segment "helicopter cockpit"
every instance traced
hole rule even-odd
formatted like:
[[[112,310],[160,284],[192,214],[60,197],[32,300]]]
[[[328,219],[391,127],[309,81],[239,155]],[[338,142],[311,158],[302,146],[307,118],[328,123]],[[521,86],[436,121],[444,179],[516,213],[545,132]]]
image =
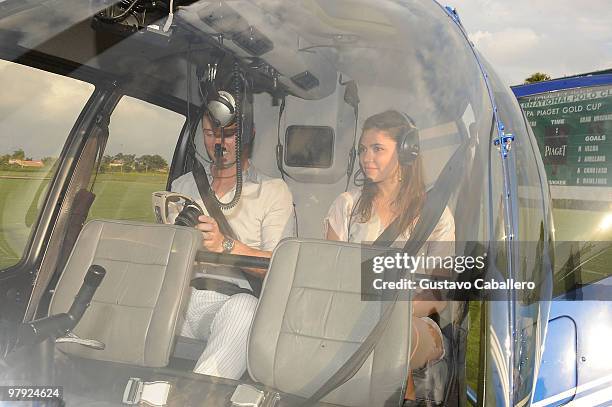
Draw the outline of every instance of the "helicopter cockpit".
[[[31,1],[19,4],[8,0],[0,5],[0,47],[5,78],[25,78],[18,64],[91,85],[52,91],[60,98],[83,91],[83,104],[69,134],[49,131],[49,155],[59,158],[40,180],[7,190],[6,212],[16,212],[21,234],[5,246],[16,258],[0,271],[2,318],[21,326],[5,330],[2,382],[62,385],[65,405],[221,405],[250,406],[313,405],[366,406],[393,405],[466,405],[468,388],[476,389],[480,400],[497,405],[524,405],[533,393],[548,310],[550,269],[548,243],[552,238],[545,176],[533,137],[515,100],[469,41],[455,12],[434,2],[401,1],[153,0]],[[193,275],[235,285],[233,295],[252,295],[257,306],[244,339],[247,370],[233,379],[193,372],[208,342],[183,336],[180,329],[192,290],[211,290],[210,281],[198,288]],[[411,256],[444,256],[457,266],[457,259],[480,258],[483,266],[461,264],[444,275],[419,274],[421,281],[448,281],[454,288],[377,290],[371,260],[391,252]],[[267,238],[269,209],[258,200],[270,181],[288,193],[291,208],[276,238]],[[211,216],[225,238],[219,250],[206,249],[206,233],[195,229],[202,215]],[[428,341],[413,323],[438,336],[441,353],[415,367],[416,349]],[[492,295],[482,281],[498,284],[512,280],[534,284],[530,289],[502,288]],[[385,141],[400,128],[390,148],[394,172],[386,172],[381,162]],[[217,195],[220,176],[214,168],[234,171],[230,188]],[[17,196],[28,197],[22,205],[36,221],[22,222],[19,209],[10,209]],[[395,201],[383,201],[383,181],[397,186]],[[191,173],[195,182],[189,194],[175,186]],[[335,205],[344,216],[338,224],[328,221]],[[261,254],[236,254],[235,245],[245,245]],[[417,278],[399,266],[398,282]],[[153,163],[153,153],[165,158],[166,165]],[[4,126],[18,126],[9,114]],[[45,121],[61,117],[40,112]]]

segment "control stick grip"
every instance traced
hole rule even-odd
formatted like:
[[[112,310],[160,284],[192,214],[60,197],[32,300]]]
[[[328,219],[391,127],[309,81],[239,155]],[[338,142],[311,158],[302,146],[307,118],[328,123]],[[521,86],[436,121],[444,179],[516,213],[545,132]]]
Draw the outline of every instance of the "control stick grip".
[[[82,285],[77,294],[73,303],[68,312],[69,315],[74,322],[74,326],[69,329],[72,329],[79,322],[90,303],[95,293],[106,273],[106,271],[101,265],[91,265],[86,274]]]
[[[78,292],[68,312],[53,315],[26,323],[21,324],[18,334],[17,347],[31,345],[35,344],[51,337],[63,336],[77,325],[90,303],[95,293],[107,271],[101,266],[97,265],[91,265],[85,276],[83,283]]]

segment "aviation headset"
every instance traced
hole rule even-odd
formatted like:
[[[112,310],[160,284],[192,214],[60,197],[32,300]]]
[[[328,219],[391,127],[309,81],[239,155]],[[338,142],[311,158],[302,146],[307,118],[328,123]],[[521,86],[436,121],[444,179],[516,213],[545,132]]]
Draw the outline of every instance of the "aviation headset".
[[[253,120],[253,98],[252,94],[249,90],[249,84],[247,79],[239,72],[236,69],[232,75],[232,84],[233,92],[225,90],[217,90],[215,80],[217,64],[209,66],[206,80],[205,109],[211,119],[216,127],[225,127],[235,122],[239,113],[240,117],[241,142],[242,146],[248,145],[252,142],[254,125]],[[239,99],[239,104],[236,100],[237,95]]]
[[[398,140],[397,150],[399,163],[403,166],[411,165],[420,154],[420,148],[418,130],[412,118],[405,113],[399,112],[407,123],[401,128]]]
[[[231,92],[226,90],[217,90],[216,83],[217,68],[221,57],[214,63],[208,64],[205,75],[197,71],[199,80],[198,85],[202,98],[205,102],[204,111],[212,121],[214,126],[223,128],[235,122],[237,124],[235,161],[236,169],[236,188],[234,196],[229,203],[221,203],[213,193],[212,197],[220,209],[228,210],[238,204],[242,190],[242,164],[241,157],[242,147],[252,143],[254,134],[252,92],[249,91],[249,82],[241,70],[237,61],[234,62],[231,77]],[[211,163],[222,155],[221,144],[215,144],[215,157],[206,157],[199,153],[194,139],[192,140],[195,154],[205,161]],[[202,81],[205,86],[205,93],[202,92]]]
[[[403,112],[397,112],[402,116],[406,123],[402,126],[399,134],[397,147],[398,161],[401,166],[408,166],[414,164],[420,153],[420,147],[418,130],[412,118]],[[347,235],[347,241],[350,237],[352,223],[356,208],[359,204],[360,196],[351,209],[349,217]]]
[[[410,116],[403,112],[398,112],[402,117],[406,123],[400,126],[400,132],[398,135],[397,152],[398,156],[398,160],[401,166],[409,166],[416,160],[420,153],[419,133],[414,121]],[[361,170],[360,169],[355,174],[356,177]],[[359,185],[356,180],[355,181],[356,185]]]

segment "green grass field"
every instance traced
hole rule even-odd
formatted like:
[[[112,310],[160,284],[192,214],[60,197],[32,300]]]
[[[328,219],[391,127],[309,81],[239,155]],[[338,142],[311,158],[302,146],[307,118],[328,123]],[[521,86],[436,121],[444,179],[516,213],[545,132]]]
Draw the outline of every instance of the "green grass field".
[[[46,171],[0,171],[0,269],[16,264],[21,257],[29,235],[31,226],[35,222],[38,212],[36,204],[44,194],[48,182]]]
[[[466,377],[467,383],[471,388],[475,390],[477,389],[478,370],[479,358],[480,336],[480,303],[472,301],[469,305],[469,327],[467,348],[466,355]]]
[[[46,171],[36,170],[26,171],[0,171],[0,269],[16,264],[20,259],[30,233],[31,227],[36,220],[40,209],[39,206],[44,198],[49,180]],[[151,203],[151,193],[160,190],[164,190],[166,186],[167,174],[161,173],[108,173],[98,175],[93,192],[97,195],[89,213],[88,220],[102,218],[154,222],[154,218]]]
[[[155,222],[151,201],[152,192],[166,189],[167,174],[117,173],[113,174],[99,174],[93,191],[96,197],[89,214],[88,219],[114,219]]]

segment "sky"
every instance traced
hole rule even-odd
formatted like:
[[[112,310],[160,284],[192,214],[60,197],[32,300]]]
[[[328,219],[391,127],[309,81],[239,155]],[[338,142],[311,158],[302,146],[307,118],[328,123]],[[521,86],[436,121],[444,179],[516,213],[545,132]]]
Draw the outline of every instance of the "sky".
[[[36,159],[59,156],[65,140],[78,116],[94,89],[93,85],[39,70],[0,60],[0,86],[1,90],[0,103],[0,155],[9,154],[18,149],[23,149],[29,158]],[[139,156],[145,154],[159,154],[170,163],[180,129],[185,121],[184,116],[127,96],[121,99],[113,114],[109,128],[110,136],[104,154],[113,155],[120,152]]]
[[[521,84],[525,78],[538,71],[547,73],[554,78],[612,68],[612,0],[445,0],[438,0],[443,4],[448,4],[455,7],[470,38],[508,85]],[[52,74],[29,75],[26,68],[0,61],[0,82],[2,89],[0,99],[0,154],[10,153],[20,147],[34,159],[59,155],[63,141],[92,90],[91,86],[64,78],[48,78]],[[161,154],[169,161],[180,126],[184,120],[171,112],[162,112],[141,102],[124,100],[116,112],[111,123],[112,136],[107,147],[107,153]],[[121,140],[127,140],[130,144],[125,146]],[[169,116],[160,121],[161,115]]]
[[[470,38],[507,84],[512,85],[520,84],[534,72],[544,72],[554,78],[612,68],[612,0],[438,0],[443,4],[455,7]]]

